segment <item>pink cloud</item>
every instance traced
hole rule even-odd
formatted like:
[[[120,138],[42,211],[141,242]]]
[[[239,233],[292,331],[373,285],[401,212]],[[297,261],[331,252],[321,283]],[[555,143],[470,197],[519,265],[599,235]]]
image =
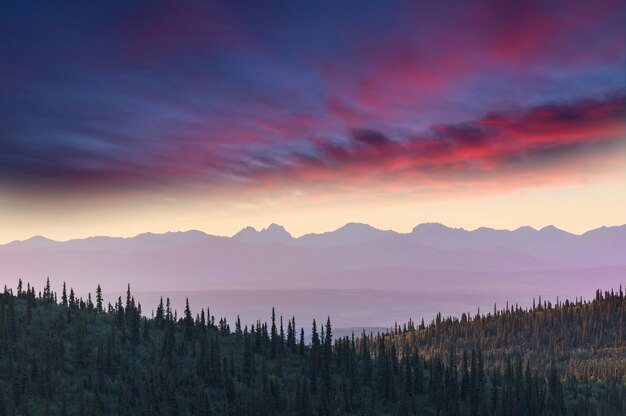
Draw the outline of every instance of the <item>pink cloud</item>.
[[[573,157],[589,162],[602,156],[597,153],[625,140],[626,134],[626,122],[623,116],[626,109],[626,97],[622,93],[600,100],[586,100],[533,107],[519,113],[493,114],[474,120],[457,124],[435,125],[407,140],[392,139],[377,131],[354,131],[348,144],[331,141],[316,141],[317,157],[313,159],[295,158],[295,165],[287,162],[282,169],[255,172],[258,182],[282,181],[285,177],[302,184],[323,182],[332,187],[334,183],[367,183],[374,187],[384,187],[401,179],[404,183],[445,179],[449,187],[472,182],[477,178],[489,178],[512,171],[526,178],[541,177],[545,171],[558,167],[559,180],[567,182],[573,169],[563,166],[562,160]]]

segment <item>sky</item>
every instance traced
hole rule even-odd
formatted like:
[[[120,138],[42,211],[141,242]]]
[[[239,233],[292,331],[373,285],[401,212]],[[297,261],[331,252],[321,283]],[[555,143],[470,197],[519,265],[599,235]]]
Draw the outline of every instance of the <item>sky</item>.
[[[199,229],[213,234],[230,235],[247,225],[262,228],[273,222],[284,225],[292,234],[327,231],[354,220],[381,228],[408,231],[418,223],[433,221],[470,229],[482,226],[513,229],[527,224],[538,228],[551,224],[576,233],[604,225],[626,223],[626,6],[622,0],[576,1],[340,1],[110,1],[104,2],[23,0],[1,3],[0,12],[0,243],[40,235],[62,240],[93,235],[131,236],[142,232]]]

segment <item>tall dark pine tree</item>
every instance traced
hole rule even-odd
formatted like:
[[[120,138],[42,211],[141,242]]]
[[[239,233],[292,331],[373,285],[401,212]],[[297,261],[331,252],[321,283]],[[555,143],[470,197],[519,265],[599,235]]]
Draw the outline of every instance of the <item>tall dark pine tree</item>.
[[[321,347],[321,352],[320,362],[321,368],[322,394],[320,400],[321,400],[319,412],[322,415],[329,415],[331,412],[332,405],[331,401],[333,396],[332,371],[332,332],[330,318],[328,318],[325,328],[323,326],[323,343]]]
[[[314,394],[317,390],[317,381],[319,370],[321,363],[320,349],[321,345],[316,323],[315,318],[312,323],[312,327],[311,350],[309,359],[310,369],[309,373],[310,375],[310,380],[311,390]]]
[[[277,357],[278,351],[278,336],[276,323],[275,310],[276,309],[272,308],[271,322],[270,343],[270,356],[273,360]]]
[[[304,332],[304,328],[301,328],[299,342],[298,347],[298,351],[299,355],[304,356],[305,354],[305,343],[304,339],[305,335]]]
[[[51,289],[50,281],[49,276],[46,280],[46,284],[44,288],[43,297],[43,298],[45,301],[49,302],[53,301],[53,297]]]
[[[64,306],[68,306],[68,301],[66,288],[66,284],[67,283],[63,282],[62,295],[62,305]]]
[[[96,309],[98,312],[102,312],[103,310],[103,299],[101,286],[98,284],[96,291]]]
[[[185,338],[187,342],[191,342],[193,335],[193,331],[194,323],[189,304],[188,297],[186,300],[186,304],[184,314],[184,328]]]

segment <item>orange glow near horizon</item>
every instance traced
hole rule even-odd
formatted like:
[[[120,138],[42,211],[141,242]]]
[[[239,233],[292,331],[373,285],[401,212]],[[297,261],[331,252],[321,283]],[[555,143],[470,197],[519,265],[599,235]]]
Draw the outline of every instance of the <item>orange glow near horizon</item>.
[[[61,240],[99,235],[118,236],[196,229],[215,235],[231,235],[247,225],[262,228],[277,222],[294,235],[333,230],[351,221],[408,233],[418,223],[433,222],[469,229],[480,227],[506,228],[555,226],[576,233],[626,222],[626,118],[624,2],[574,2],[565,8],[546,0],[512,6],[506,2],[479,3],[459,1],[453,9],[440,2],[361,3],[337,2],[332,8],[312,2],[292,7],[247,8],[234,2],[185,2],[172,10],[168,2],[156,4],[146,14],[141,4],[92,4],[79,9],[39,5],[37,14],[22,4],[6,9],[5,38],[13,39],[1,48],[0,92],[0,243],[40,235]]]
[[[277,192],[258,197],[233,196],[217,200],[208,194],[181,195],[123,200],[78,201],[74,204],[27,201],[3,197],[0,203],[0,217],[4,220],[0,231],[0,243],[26,239],[38,234],[60,241],[99,235],[129,237],[145,232],[159,233],[197,229],[209,234],[231,236],[246,225],[261,229],[272,223],[283,225],[293,236],[330,231],[350,222],[367,223],[377,228],[408,232],[417,224],[427,222],[438,222],[448,226],[475,229],[483,226],[501,229],[513,229],[527,225],[538,229],[550,225],[578,234],[602,226],[621,225],[626,222],[626,175],[617,174],[598,180],[575,184],[514,189],[505,192],[485,190],[481,193],[476,190],[440,191],[434,190],[417,193],[395,191],[367,194],[311,194],[295,191],[286,194]]]

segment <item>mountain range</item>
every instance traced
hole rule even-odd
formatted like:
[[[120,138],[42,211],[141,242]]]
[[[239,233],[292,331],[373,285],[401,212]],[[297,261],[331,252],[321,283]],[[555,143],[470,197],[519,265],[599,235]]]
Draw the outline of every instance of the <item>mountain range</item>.
[[[456,257],[462,256],[464,249],[473,252],[496,252],[501,255],[509,255],[523,261],[522,268],[615,266],[626,264],[626,225],[594,229],[581,235],[570,233],[550,225],[538,230],[527,226],[512,230],[500,230],[482,227],[472,231],[461,228],[452,228],[436,223],[425,223],[417,226],[409,233],[400,233],[390,230],[380,230],[366,224],[349,223],[333,231],[317,234],[306,234],[298,238],[294,237],[282,226],[273,224],[261,230],[248,226],[231,237],[214,236],[195,230],[183,232],[169,232],[162,234],[145,233],[132,237],[92,237],[61,242],[38,236],[22,241],[16,241],[0,246],[0,250],[5,251],[41,249],[62,250],[146,251],[185,246],[214,244],[235,247],[238,243],[253,244],[282,244],[293,247],[312,247],[312,252],[316,248],[361,245],[363,249],[373,245],[394,252],[404,249],[396,246],[406,245],[415,254],[422,252],[430,253],[434,249],[455,252]],[[469,266],[487,270],[501,270],[500,262],[494,259],[481,265]],[[516,268],[514,261],[508,265]]]
[[[258,317],[259,309],[271,308],[272,304],[289,303],[291,311],[300,307],[312,312],[320,302],[332,303],[320,310],[329,310],[343,326],[390,326],[395,319],[401,320],[438,310],[458,313],[494,301],[530,302],[534,296],[558,295],[573,298],[600,288],[613,288],[626,281],[626,225],[600,228],[578,235],[550,226],[538,230],[525,226],[512,231],[481,228],[472,231],[431,223],[417,225],[410,233],[380,230],[365,224],[349,223],[335,231],[294,237],[281,226],[273,224],[262,230],[246,227],[232,237],[213,236],[200,231],[170,232],[163,234],[144,233],[131,238],[97,237],[59,242],[39,236],[26,240],[0,245],[0,282],[13,286],[19,277],[41,288],[48,276],[58,285],[65,280],[80,293],[92,292],[98,283],[109,293],[122,294],[129,282],[138,296],[152,297],[166,293],[181,304],[190,293],[198,303],[208,299],[228,310],[246,310],[241,308],[231,308],[229,303],[238,299],[254,309],[252,316]],[[389,315],[379,319],[368,310],[372,304]],[[259,291],[258,301],[254,304],[250,291]]]

